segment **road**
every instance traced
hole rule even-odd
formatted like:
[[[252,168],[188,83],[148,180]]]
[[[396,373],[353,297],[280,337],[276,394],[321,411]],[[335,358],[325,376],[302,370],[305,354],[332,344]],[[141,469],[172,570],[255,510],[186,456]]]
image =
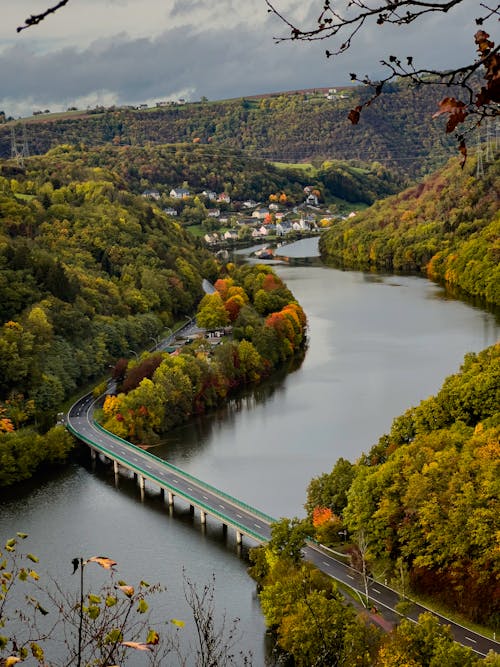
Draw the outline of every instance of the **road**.
[[[246,535],[259,544],[266,543],[270,537],[273,518],[255,509],[173,466],[151,454],[105,431],[94,422],[95,399],[88,393],[74,404],[66,417],[67,428],[84,442],[138,475],[182,498],[193,506],[236,530],[237,534]],[[305,558],[331,577],[363,595],[365,590],[360,574],[351,567],[337,559],[324,547],[310,543],[303,551]],[[491,650],[499,652],[500,644],[468,629],[432,611],[444,625],[449,625],[456,641],[471,648],[483,657]],[[397,592],[379,582],[369,581],[369,598],[382,614],[384,609],[396,613],[395,608],[401,597]],[[414,602],[407,617],[416,622],[419,615],[430,610]]]

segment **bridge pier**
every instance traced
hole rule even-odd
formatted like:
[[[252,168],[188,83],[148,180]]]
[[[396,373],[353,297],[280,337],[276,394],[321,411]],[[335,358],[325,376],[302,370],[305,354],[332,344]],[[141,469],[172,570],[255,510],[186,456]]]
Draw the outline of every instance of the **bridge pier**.
[[[189,508],[189,512],[192,517],[194,515],[194,511],[195,511],[194,505],[192,505],[190,504]]]
[[[227,524],[223,523],[222,525],[223,535],[225,536],[227,535],[227,531],[228,527]]]
[[[241,545],[242,543],[242,534],[241,532],[237,530],[236,533],[236,541],[237,545]]]
[[[174,496],[173,492],[169,491],[168,492],[168,503],[171,508],[174,504]]]
[[[97,453],[95,449],[91,448],[90,447],[91,459],[91,466],[92,472],[95,472],[96,466]]]
[[[204,510],[200,510],[200,520],[202,525],[205,525],[206,523],[206,517],[207,515],[205,511]]]

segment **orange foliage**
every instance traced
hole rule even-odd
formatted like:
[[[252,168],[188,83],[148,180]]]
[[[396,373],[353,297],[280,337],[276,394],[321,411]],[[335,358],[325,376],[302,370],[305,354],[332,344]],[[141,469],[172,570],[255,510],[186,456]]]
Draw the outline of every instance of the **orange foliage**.
[[[8,418],[0,418],[0,432],[12,432],[14,431],[14,427],[10,419]]]
[[[214,286],[217,291],[225,302],[226,298],[227,300],[228,292],[229,288],[233,285],[233,279],[219,279],[215,282]]]
[[[331,509],[322,507],[315,507],[313,511],[313,526],[317,528],[317,527],[321,526],[330,521],[335,517]]]
[[[262,289],[268,292],[281,288],[283,285],[282,281],[278,277],[273,274],[269,273],[265,277],[262,284]]]
[[[242,300],[238,295],[227,300],[224,305],[225,308],[228,313],[230,321],[234,322],[238,316],[240,311],[243,304]]]

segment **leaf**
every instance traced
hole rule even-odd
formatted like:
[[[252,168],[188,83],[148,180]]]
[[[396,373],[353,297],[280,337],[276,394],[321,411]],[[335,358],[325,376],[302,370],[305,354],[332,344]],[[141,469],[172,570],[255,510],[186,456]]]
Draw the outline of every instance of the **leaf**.
[[[111,607],[117,604],[117,598],[113,596],[108,596],[106,599],[105,603],[107,607]]]
[[[439,104],[439,110],[431,116],[434,118],[446,113],[450,115],[446,126],[446,132],[449,133],[453,131],[459,123],[463,123],[468,114],[465,103],[450,97],[446,97],[441,100]]]
[[[139,602],[137,610],[141,614],[146,612],[148,610],[148,606],[147,602],[143,599],[142,598]]]
[[[152,629],[150,629],[147,636],[146,643],[149,645],[157,645],[159,642],[159,636],[158,632]]]
[[[177,619],[171,619],[170,623],[171,622],[174,625],[181,628],[185,626],[185,622],[181,620]]]
[[[36,571],[30,569],[29,576],[36,581],[37,581],[41,578],[40,577]]]
[[[40,662],[44,662],[44,651],[37,643],[33,642],[30,645],[31,651],[34,658]]]
[[[39,602],[37,602],[35,606],[36,609],[44,616],[49,614],[49,613],[46,609],[41,606]]]
[[[358,124],[360,118],[360,114],[362,107],[358,106],[353,109],[351,109],[348,115],[348,119],[350,120],[353,125]]]
[[[5,548],[14,547],[16,543],[16,539],[14,538],[10,538],[5,544]]]
[[[34,555],[30,553],[26,555],[27,558],[33,562],[37,563],[38,561],[39,563],[39,558]]]
[[[11,667],[22,660],[20,658],[16,656],[10,656],[5,659],[4,663],[5,667]]]
[[[101,597],[93,594],[89,594],[88,596],[89,602],[91,602],[93,604],[100,604],[101,602]]]
[[[110,569],[117,565],[117,562],[107,557],[99,556],[95,556],[88,559],[87,562],[94,562],[98,564],[105,569]]]
[[[79,566],[80,560],[79,558],[73,558],[72,560],[73,570],[72,574],[73,574],[77,571]]]
[[[122,642],[122,645],[138,650],[147,651],[152,651],[151,647],[147,644],[143,643],[128,641],[124,641],[126,642]]]
[[[17,536],[22,539],[26,539],[28,536],[28,534],[20,532],[16,532]]]
[[[104,643],[107,644],[114,644],[120,641],[122,641],[123,637],[122,632],[119,628],[114,628],[105,636]]]
[[[135,592],[133,587],[129,585],[120,585],[116,587],[119,588],[127,597],[131,598],[134,594],[134,592]]]
[[[90,605],[87,610],[87,615],[93,620],[97,619],[99,617],[100,613],[100,608],[96,605]]]

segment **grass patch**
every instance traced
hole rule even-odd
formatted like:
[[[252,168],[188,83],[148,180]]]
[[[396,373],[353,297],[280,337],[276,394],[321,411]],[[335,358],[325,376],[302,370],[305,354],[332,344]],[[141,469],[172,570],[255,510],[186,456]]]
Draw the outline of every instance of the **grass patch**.
[[[279,169],[294,169],[305,172],[312,175],[316,172],[315,168],[312,163],[294,163],[278,162],[272,161],[271,164]]]

